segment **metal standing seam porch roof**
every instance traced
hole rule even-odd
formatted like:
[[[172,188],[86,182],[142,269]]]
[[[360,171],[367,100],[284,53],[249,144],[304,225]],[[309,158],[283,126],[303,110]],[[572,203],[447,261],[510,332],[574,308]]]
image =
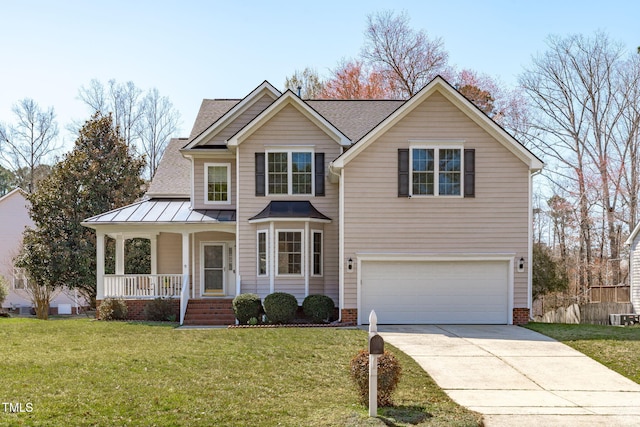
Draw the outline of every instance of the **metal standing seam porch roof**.
[[[157,223],[169,224],[174,223],[186,224],[209,223],[231,223],[236,221],[236,211],[228,209],[218,209],[192,210],[189,199],[150,199],[142,201],[85,219],[82,224],[87,226],[112,224]]]

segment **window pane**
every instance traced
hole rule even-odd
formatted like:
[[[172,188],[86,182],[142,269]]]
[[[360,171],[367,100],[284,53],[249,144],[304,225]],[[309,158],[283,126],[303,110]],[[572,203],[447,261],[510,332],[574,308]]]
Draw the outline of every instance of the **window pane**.
[[[278,274],[301,274],[302,270],[301,259],[302,261],[301,244],[302,232],[278,232]]]
[[[310,152],[299,153],[293,152],[291,156],[292,160],[291,168],[292,170],[292,194],[312,194],[312,156]]]
[[[208,166],[207,187],[207,201],[229,201],[228,197],[227,166]]]
[[[269,192],[271,194],[288,194],[288,178],[287,174],[288,170],[288,153],[268,153],[268,170]]]
[[[258,235],[258,275],[267,275],[267,255],[266,232],[259,232]]]
[[[318,232],[314,232],[313,235],[313,275],[322,275],[322,234]]]
[[[461,195],[461,150],[457,149],[439,149],[439,173],[438,177],[439,181],[439,195]]]
[[[412,194],[417,195],[434,195],[434,149],[413,149],[412,180]]]

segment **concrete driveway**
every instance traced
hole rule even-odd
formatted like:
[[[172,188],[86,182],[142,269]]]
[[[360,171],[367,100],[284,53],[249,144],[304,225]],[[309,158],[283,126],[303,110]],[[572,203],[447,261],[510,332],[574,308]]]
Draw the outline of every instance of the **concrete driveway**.
[[[640,385],[614,372],[584,355],[557,341],[522,327],[497,325],[405,325],[399,326],[379,325],[377,329],[384,339],[416,360],[454,401],[483,415],[486,426],[640,426]]]

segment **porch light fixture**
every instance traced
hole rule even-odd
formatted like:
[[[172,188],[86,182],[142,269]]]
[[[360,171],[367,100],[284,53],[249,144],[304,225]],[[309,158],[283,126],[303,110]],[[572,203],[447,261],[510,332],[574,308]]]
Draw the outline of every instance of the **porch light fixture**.
[[[353,272],[353,262],[352,258],[349,258],[348,261],[347,266],[347,270],[351,272],[352,270]]]
[[[524,267],[525,261],[523,257],[522,256],[519,260],[517,268],[518,272],[524,272]]]

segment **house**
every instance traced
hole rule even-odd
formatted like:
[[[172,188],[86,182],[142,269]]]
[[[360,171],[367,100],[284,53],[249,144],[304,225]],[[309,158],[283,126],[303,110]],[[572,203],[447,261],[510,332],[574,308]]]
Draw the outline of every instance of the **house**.
[[[2,304],[2,308],[9,309],[18,309],[22,308],[29,310],[32,305],[27,289],[27,278],[22,270],[15,267],[13,259],[18,253],[21,246],[23,233],[26,228],[34,225],[29,215],[29,205],[24,193],[21,189],[17,188],[0,198],[0,275],[4,277],[9,287],[9,295]],[[52,314],[77,312],[78,306],[86,305],[85,300],[81,298],[74,292],[64,289],[55,296],[50,305]]]
[[[640,223],[636,225],[636,226],[625,243],[630,247],[629,256],[629,274],[630,296],[630,300],[635,314],[640,314],[640,233]]]
[[[480,323],[499,324],[526,323],[531,305],[532,176],[544,166],[541,161],[440,77],[436,78],[408,101],[303,100],[290,91],[282,93],[266,81],[241,100],[204,100],[189,138],[171,140],[144,201],[86,219],[82,224],[97,230],[97,300],[110,296],[124,297],[135,313],[146,299],[161,295],[175,295],[182,323],[206,301],[219,304],[241,293],[256,293],[263,297],[277,291],[292,293],[301,302],[307,294],[323,293],[335,300],[342,322],[367,323],[370,310],[375,308],[379,323]],[[124,240],[135,237],[151,238],[152,262],[150,275],[134,276],[124,272]],[[116,239],[116,275],[104,275],[104,236]]]

